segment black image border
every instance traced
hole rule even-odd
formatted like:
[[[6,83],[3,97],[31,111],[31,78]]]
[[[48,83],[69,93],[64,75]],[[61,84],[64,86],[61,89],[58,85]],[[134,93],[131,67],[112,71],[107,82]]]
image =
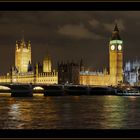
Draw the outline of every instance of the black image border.
[[[73,1],[75,0],[69,1],[41,1],[37,1],[37,0],[33,1],[29,1],[25,0],[27,1],[0,1],[0,11],[52,11],[140,11],[140,2],[136,1],[119,1],[121,0],[115,1],[99,1],[101,0],[95,1]],[[0,139],[4,138],[9,139],[17,138],[24,139],[98,139],[140,139],[140,130],[138,129],[128,129],[124,130],[120,129],[115,130],[113,129],[108,130],[100,129],[81,129],[76,130],[72,129],[66,130],[48,130],[43,129],[25,130],[10,130],[6,129],[4,130],[0,130]]]

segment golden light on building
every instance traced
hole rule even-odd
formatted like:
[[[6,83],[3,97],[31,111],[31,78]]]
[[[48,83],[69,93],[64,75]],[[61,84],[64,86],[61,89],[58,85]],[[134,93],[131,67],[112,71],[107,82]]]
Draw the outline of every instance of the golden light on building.
[[[110,64],[110,75],[114,81],[114,84],[118,84],[118,83],[123,81],[123,42],[120,37],[119,32],[117,25],[115,25],[114,31],[113,31],[111,39],[109,43],[109,54],[110,58],[109,56]]]
[[[51,72],[52,71],[51,68],[52,66],[50,56],[46,55],[48,56],[44,58],[46,59],[43,60],[43,72]]]
[[[42,65],[40,69],[40,65],[36,64],[35,68],[32,67],[31,60],[31,45],[30,41],[26,42],[24,41],[24,37],[21,41],[17,42],[16,41],[15,58],[15,67],[12,67],[10,74],[9,73],[5,76],[0,76],[0,82],[6,82],[11,83],[9,82],[18,83],[33,83],[50,84],[57,84],[58,82],[58,72],[54,70],[52,72],[51,63],[51,58],[47,56],[43,61],[43,67]]]
[[[19,72],[27,72],[28,68],[29,61],[31,64],[31,45],[30,41],[26,42],[24,41],[24,37],[21,41],[17,41],[16,43],[15,58],[15,65]]]
[[[80,74],[80,84],[87,85],[102,85],[100,86],[118,85],[118,84],[123,82],[123,42],[121,38],[120,39],[119,31],[117,26],[116,24],[113,33],[112,31],[112,35],[111,39],[109,43],[109,71],[108,73],[105,69],[104,72],[99,72],[81,71]]]
[[[32,69],[31,62],[31,43],[29,42],[25,42],[23,37],[22,41],[16,42],[15,59],[15,66],[17,70],[12,70],[12,74],[8,74],[5,76],[0,76],[0,82],[12,82],[10,81],[17,83],[33,83],[52,84],[58,84],[58,72],[54,70],[52,70],[52,64],[51,59],[49,55],[43,60],[43,65],[39,63],[36,64],[34,69]],[[120,39],[119,31],[117,25],[115,25],[115,27],[112,33],[112,36],[109,42],[108,48],[109,52],[109,71],[107,71],[106,67],[103,72],[95,71],[97,72],[89,71],[85,71],[82,67],[78,79],[80,79],[80,84],[85,85],[91,85],[106,86],[113,85],[115,86],[122,82],[123,82],[123,42],[121,38]],[[82,61],[81,64],[82,66]],[[79,70],[78,73],[79,75]]]

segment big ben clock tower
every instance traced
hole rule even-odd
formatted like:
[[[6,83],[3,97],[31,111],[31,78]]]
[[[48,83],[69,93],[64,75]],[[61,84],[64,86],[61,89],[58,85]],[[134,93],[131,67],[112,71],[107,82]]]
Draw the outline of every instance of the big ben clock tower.
[[[109,56],[110,68],[111,84],[113,85],[117,85],[118,83],[123,81],[123,42],[120,37],[119,32],[117,25],[116,23],[113,33],[112,31],[112,36],[110,41],[109,44],[109,54],[110,58]]]

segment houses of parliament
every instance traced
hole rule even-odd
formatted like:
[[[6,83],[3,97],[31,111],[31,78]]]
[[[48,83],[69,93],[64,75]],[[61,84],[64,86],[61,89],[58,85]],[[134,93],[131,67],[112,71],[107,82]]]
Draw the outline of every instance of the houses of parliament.
[[[0,82],[4,82],[23,83],[33,83],[54,84],[63,84],[68,83],[86,85],[96,85],[107,86],[114,85],[112,86],[118,85],[118,84],[123,82],[123,41],[120,36],[119,31],[117,24],[116,24],[114,29],[108,46],[106,47],[109,51],[109,71],[105,70],[102,72],[90,71],[86,71],[83,65],[82,59],[79,63],[71,62],[63,63],[65,62],[58,63],[58,65],[57,70],[52,70],[52,64],[50,56],[48,55],[45,57],[42,63],[36,63],[33,67],[31,60],[31,43],[30,41],[26,42],[23,37],[22,40],[16,42],[15,53],[15,66],[14,66],[10,68],[10,72],[3,76],[0,76]]]
[[[113,30],[111,38],[109,42],[109,45],[107,46],[109,51],[109,71],[105,70],[101,72],[87,71],[81,71],[80,74],[80,84],[87,85],[95,85],[108,86],[112,85],[115,86],[119,84],[123,83],[123,41],[120,36],[119,31],[117,24],[116,23],[114,30]]]
[[[37,63],[33,66],[32,67],[31,60],[31,43],[30,41],[26,42],[23,37],[22,40],[16,42],[15,53],[15,66],[14,66],[10,68],[10,72],[5,76],[0,76],[0,82],[4,82],[21,83],[35,83],[52,84],[57,84],[58,82],[58,72],[57,74],[56,70],[52,70],[52,64],[50,56],[48,55],[45,57],[42,63]]]

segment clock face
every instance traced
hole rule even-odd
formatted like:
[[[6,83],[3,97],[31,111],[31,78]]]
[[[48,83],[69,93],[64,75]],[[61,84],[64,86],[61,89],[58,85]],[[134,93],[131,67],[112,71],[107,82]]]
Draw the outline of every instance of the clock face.
[[[118,45],[118,50],[122,50],[122,46],[120,45]]]
[[[111,45],[111,50],[115,50],[115,45]]]

